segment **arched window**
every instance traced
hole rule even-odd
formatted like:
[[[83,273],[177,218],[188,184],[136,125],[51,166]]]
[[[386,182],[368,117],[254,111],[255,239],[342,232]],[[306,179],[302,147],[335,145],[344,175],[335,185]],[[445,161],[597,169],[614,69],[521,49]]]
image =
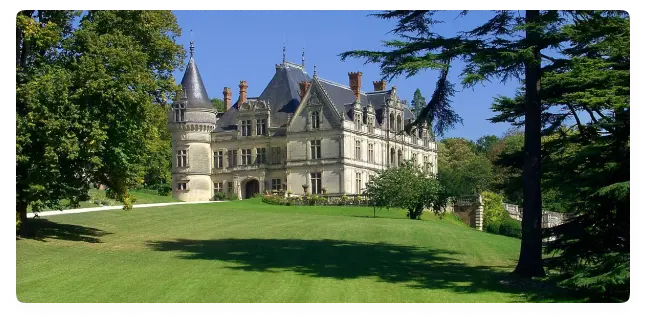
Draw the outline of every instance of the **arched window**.
[[[402,131],[403,127],[402,126],[402,120],[401,115],[398,115],[397,118],[397,126],[396,131],[398,132]]]
[[[391,130],[395,130],[395,120],[394,115],[395,114],[391,113],[389,119],[389,127]]]
[[[403,158],[403,155],[401,149],[400,151],[399,149],[398,154],[397,166],[400,166],[402,162]]]
[[[390,165],[394,167],[396,165],[396,161],[395,150],[394,148],[391,148],[390,159]]]

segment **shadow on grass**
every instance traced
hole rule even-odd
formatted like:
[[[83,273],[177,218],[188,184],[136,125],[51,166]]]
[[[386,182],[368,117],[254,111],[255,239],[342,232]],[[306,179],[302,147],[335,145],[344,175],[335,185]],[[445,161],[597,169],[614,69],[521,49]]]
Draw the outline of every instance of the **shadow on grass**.
[[[521,281],[508,274],[509,270],[501,267],[467,265],[454,258],[459,253],[449,250],[427,249],[383,243],[367,243],[331,240],[263,239],[235,239],[201,240],[178,239],[173,241],[161,241],[147,242],[148,246],[157,251],[172,251],[181,253],[179,257],[185,259],[217,260],[239,264],[228,268],[246,271],[275,272],[290,271],[309,276],[342,279],[353,279],[365,277],[375,277],[380,281],[405,284],[412,287],[422,289],[445,289],[460,293],[495,292],[521,294],[534,301],[547,301],[560,300],[562,294],[542,283]]]
[[[48,241],[45,239],[54,239],[72,241],[79,241],[91,243],[101,243],[100,237],[111,233],[94,228],[77,225],[58,223],[47,219],[33,218],[28,220],[28,234],[24,235],[23,238],[28,239],[32,239],[42,241]]]

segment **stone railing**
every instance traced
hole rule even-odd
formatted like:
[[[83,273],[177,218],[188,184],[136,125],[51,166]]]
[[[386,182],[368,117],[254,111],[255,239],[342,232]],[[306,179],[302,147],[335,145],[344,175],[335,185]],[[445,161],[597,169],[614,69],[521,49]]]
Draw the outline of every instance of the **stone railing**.
[[[484,206],[482,198],[476,195],[477,196],[467,196],[455,198],[451,201],[454,202],[448,206],[445,211],[448,212],[453,212],[468,225],[479,230],[482,230],[484,214],[483,212]],[[542,216],[542,228],[550,228],[561,224],[567,220],[568,215],[561,213],[549,211],[543,211]],[[521,221],[523,214],[522,208],[517,205],[503,203],[503,206],[509,214],[511,218]]]

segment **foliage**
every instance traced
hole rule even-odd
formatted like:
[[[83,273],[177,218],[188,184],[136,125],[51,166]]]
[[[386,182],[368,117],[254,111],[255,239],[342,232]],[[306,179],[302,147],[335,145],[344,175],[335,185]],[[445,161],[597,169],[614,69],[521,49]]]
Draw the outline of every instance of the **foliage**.
[[[512,218],[507,214],[505,214],[500,223],[499,230],[499,234],[511,237],[522,238],[522,229],[521,222]]]
[[[438,213],[445,207],[448,197],[437,179],[427,174],[420,168],[410,161],[405,161],[401,166],[380,171],[367,185],[366,194],[374,203],[378,207],[407,209],[409,219],[419,219],[424,210],[431,208]]]
[[[491,192],[486,191],[481,193],[482,197],[484,218],[483,222],[485,227],[490,223],[495,222],[500,223],[506,215],[506,211],[503,205],[503,196],[498,194]]]
[[[238,196],[234,193],[222,192],[216,192],[214,195],[214,200],[219,201],[227,201],[238,200]]]
[[[211,98],[210,100],[213,106],[216,110],[218,112],[226,112],[227,109],[223,100],[219,98]]]
[[[492,164],[485,156],[475,154],[475,144],[466,139],[460,138],[445,138],[438,145],[438,177],[442,186],[446,190],[449,195],[454,196],[473,195],[490,188],[493,177]]]
[[[47,208],[62,209],[61,200],[66,199],[70,207],[77,207],[82,201],[86,201],[90,183],[105,184],[111,189],[112,198],[121,201],[126,209],[132,208],[132,200],[128,189],[142,184],[147,173],[157,161],[167,165],[169,160],[154,154],[167,152],[159,140],[165,123],[166,101],[178,90],[172,75],[184,59],[184,50],[174,40],[181,33],[174,16],[170,11],[51,11],[31,10],[20,12],[17,16],[16,152],[16,209],[22,218],[26,218],[27,207],[31,205],[35,212]],[[150,179],[164,179],[163,172]],[[166,168],[158,164],[158,172]]]
[[[475,145],[475,152],[478,154],[483,155],[490,159],[493,153],[493,149],[500,140],[497,136],[493,135],[486,135],[477,139]]]

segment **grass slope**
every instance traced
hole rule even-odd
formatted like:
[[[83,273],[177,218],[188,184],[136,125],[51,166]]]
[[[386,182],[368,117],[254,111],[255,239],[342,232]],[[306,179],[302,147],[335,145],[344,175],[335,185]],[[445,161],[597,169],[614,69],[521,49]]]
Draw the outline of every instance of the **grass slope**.
[[[518,284],[509,275],[518,256],[520,242],[516,239],[479,232],[447,220],[440,220],[429,214],[421,221],[407,220],[402,210],[377,210],[378,218],[372,218],[373,208],[351,207],[291,207],[267,205],[254,199],[234,202],[152,208],[57,216],[39,220],[40,230],[34,238],[17,240],[17,298],[23,302],[521,302],[533,300],[552,301],[553,289]]]

